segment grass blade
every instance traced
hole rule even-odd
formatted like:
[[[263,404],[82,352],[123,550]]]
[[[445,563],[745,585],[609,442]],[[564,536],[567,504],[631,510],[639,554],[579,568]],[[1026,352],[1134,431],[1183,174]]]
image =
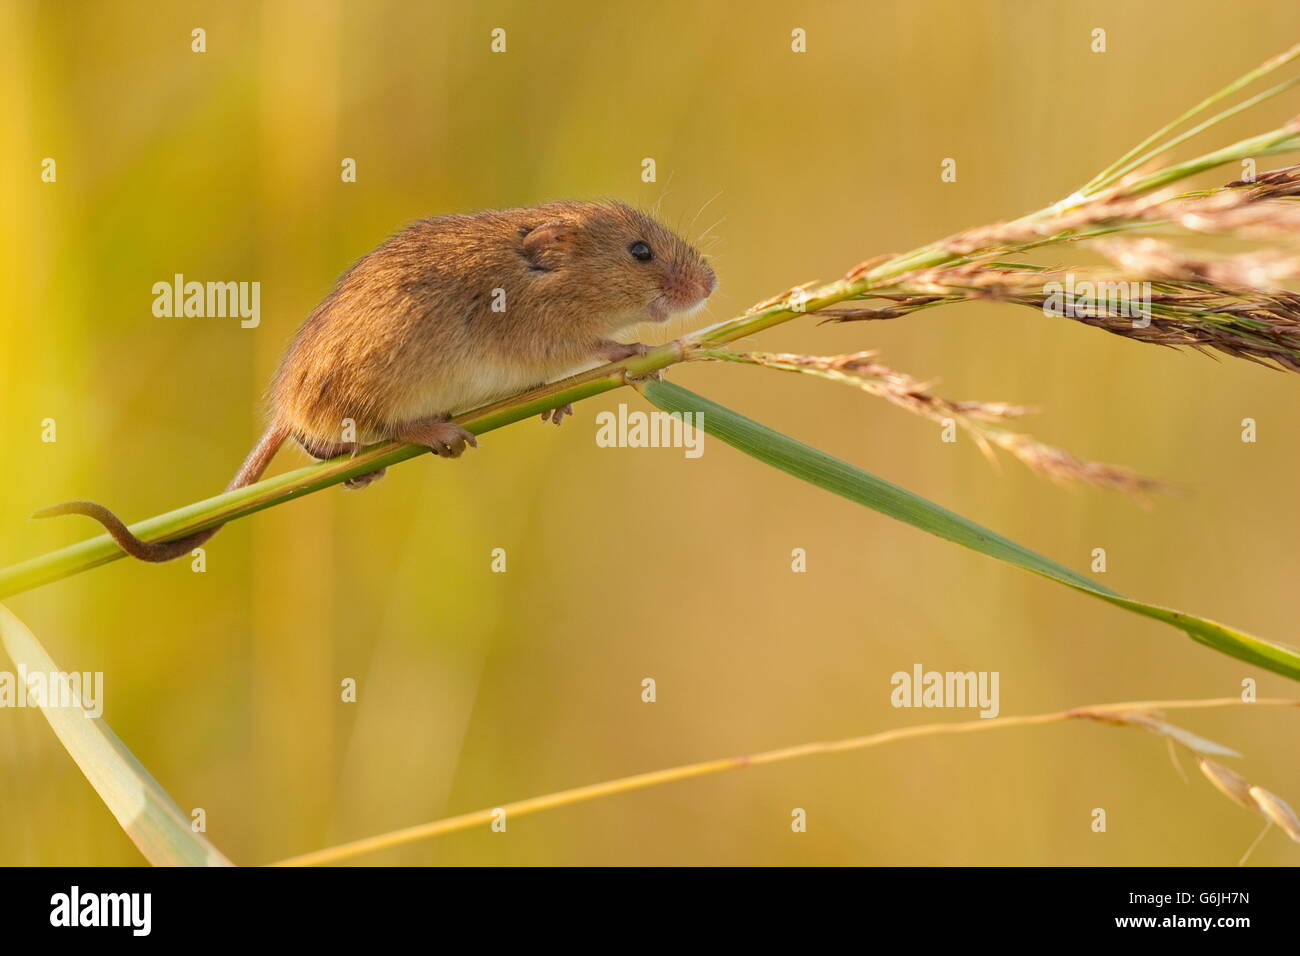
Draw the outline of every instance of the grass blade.
[[[192,831],[190,820],[101,718],[88,716],[80,707],[41,706],[42,712],[72,758],[131,840],[151,864],[163,866],[233,866],[205,837]],[[0,604],[0,641],[12,660],[29,674],[59,674],[58,668],[32,632],[4,606]]]
[[[640,387],[648,400],[667,412],[703,412],[704,431],[747,454],[803,480],[932,534],[1050,579],[1135,613],[1171,624],[1199,642],[1228,655],[1282,675],[1300,681],[1300,651],[1259,638],[1222,624],[1172,609],[1127,598],[1094,581],[911,492],[758,423],[679,386],[663,381],[652,381]]]

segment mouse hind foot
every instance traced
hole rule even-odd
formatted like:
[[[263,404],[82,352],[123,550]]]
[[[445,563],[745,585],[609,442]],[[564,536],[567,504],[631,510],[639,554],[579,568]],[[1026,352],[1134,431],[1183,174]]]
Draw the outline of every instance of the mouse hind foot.
[[[448,458],[458,458],[468,446],[477,447],[476,436],[459,424],[449,420],[446,415],[435,418],[421,420],[400,424],[393,429],[393,436],[395,440],[426,446],[438,456]]]

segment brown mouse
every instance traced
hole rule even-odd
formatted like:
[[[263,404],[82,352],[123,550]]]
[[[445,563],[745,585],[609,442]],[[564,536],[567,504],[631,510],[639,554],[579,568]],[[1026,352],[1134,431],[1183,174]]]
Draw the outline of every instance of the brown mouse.
[[[697,309],[716,288],[716,275],[699,252],[651,217],[619,202],[556,202],[535,207],[431,218],[414,223],[356,262],[303,323],[276,372],[272,387],[270,425],[226,490],[255,483],[286,439],[293,439],[316,459],[333,458],[374,442],[389,440],[424,445],[443,457],[456,457],[476,438],[449,417],[565,375],[599,360],[616,361],[646,351],[645,345],[616,343],[610,336],[637,324]],[[167,542],[140,541],[107,507],[76,500],[41,510],[36,517],[79,513],[100,521],[123,550],[142,561],[161,562],[182,556],[214,536],[220,525]],[[382,476],[382,470],[346,482],[359,488]],[[558,424],[570,407],[543,414]]]

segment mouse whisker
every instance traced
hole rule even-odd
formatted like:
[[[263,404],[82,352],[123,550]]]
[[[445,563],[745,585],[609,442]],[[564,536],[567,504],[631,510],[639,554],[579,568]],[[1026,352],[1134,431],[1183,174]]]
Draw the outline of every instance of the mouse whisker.
[[[700,216],[713,202],[721,196],[724,191],[725,187],[720,189],[715,194],[702,205],[693,218],[683,235],[689,236],[690,230],[693,229]],[[705,235],[708,234],[706,229]]]
[[[724,215],[708,227],[703,233],[697,242],[701,242],[708,237],[712,230],[716,228],[724,222],[725,222],[728,217]]]
[[[664,201],[671,193],[672,189],[672,182],[675,175],[675,170],[670,170],[669,179],[665,184],[658,197],[651,207],[650,214],[654,217],[659,217],[661,208]]]

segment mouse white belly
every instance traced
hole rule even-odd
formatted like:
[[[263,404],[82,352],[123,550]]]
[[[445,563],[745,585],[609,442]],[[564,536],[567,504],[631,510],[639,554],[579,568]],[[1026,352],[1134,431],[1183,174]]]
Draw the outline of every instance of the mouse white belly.
[[[447,414],[454,415],[510,396],[577,371],[571,366],[561,366],[540,374],[537,368],[525,368],[520,365],[486,361],[475,363],[471,373],[456,372],[416,384],[394,402],[389,412],[395,422],[416,421]]]

